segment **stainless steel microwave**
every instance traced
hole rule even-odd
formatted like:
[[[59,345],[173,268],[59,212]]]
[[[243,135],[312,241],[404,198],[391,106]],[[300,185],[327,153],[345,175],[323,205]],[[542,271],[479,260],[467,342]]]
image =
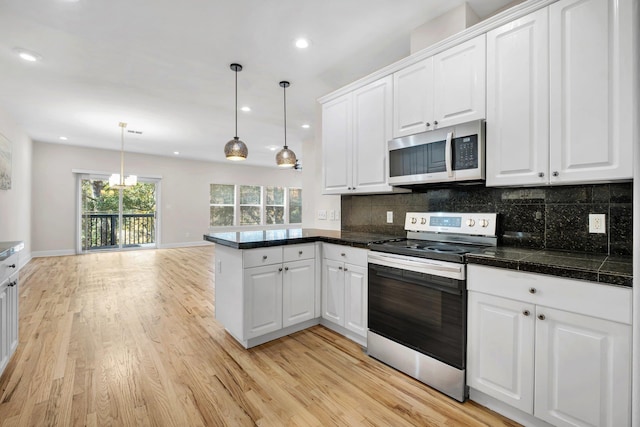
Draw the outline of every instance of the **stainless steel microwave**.
[[[397,186],[406,186],[435,183],[452,182],[468,183],[485,180],[485,120],[479,120],[408,136],[394,139],[388,142],[389,184]]]

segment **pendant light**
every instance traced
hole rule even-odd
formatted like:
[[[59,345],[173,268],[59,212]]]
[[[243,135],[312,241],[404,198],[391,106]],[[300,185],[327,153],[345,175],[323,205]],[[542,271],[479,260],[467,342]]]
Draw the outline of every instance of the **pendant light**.
[[[120,121],[119,126],[121,129],[121,143],[120,166],[120,174],[112,174],[109,179],[109,187],[116,189],[120,189],[137,185],[137,175],[124,176],[124,131],[128,124]]]
[[[276,162],[278,167],[287,168],[293,168],[296,164],[297,159],[295,153],[287,147],[286,130],[286,88],[290,86],[290,83],[287,81],[282,81],[278,84],[283,88],[284,100],[284,145],[283,149],[279,151],[276,155]]]
[[[237,161],[246,160],[248,153],[248,149],[245,143],[238,138],[237,133],[237,118],[238,114],[237,99],[237,73],[242,70],[242,65],[233,62],[230,67],[235,73],[235,135],[233,139],[226,143],[224,150],[225,155],[228,160]]]

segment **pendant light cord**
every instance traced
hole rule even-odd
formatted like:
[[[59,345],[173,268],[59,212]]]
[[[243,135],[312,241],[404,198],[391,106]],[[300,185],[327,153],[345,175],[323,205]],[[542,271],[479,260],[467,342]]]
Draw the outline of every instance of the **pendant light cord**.
[[[238,103],[238,99],[237,92],[238,94],[237,79],[238,72],[237,68],[233,71],[235,71],[235,139],[238,139],[237,133],[237,127],[238,121],[237,119],[238,115],[237,110],[238,112],[238,106],[237,108]]]
[[[284,148],[287,149],[287,128],[286,101],[286,85],[283,86],[284,106]]]

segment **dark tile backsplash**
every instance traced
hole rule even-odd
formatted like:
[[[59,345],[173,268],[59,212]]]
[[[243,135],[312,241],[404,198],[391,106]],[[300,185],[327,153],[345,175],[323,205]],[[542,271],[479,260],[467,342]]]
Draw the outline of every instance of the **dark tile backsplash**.
[[[521,188],[487,188],[481,185],[424,190],[406,194],[347,196],[341,198],[341,213],[342,229],[346,231],[362,231],[404,235],[404,220],[406,212],[438,211],[461,212],[496,212],[500,215],[498,227],[502,243],[507,245],[543,249],[567,250],[615,255],[632,255],[632,183],[606,184],[553,187]],[[588,232],[588,213],[606,213],[607,234],[593,234]],[[386,211],[393,211],[394,224],[386,224]]]

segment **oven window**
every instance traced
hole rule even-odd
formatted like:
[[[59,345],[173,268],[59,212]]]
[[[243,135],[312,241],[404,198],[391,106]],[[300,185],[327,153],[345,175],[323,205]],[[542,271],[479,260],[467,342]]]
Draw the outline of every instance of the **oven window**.
[[[466,326],[466,303],[464,283],[458,280],[417,273],[390,267],[369,264],[368,307],[368,325],[370,330],[399,343],[405,345],[462,370],[465,366]]]

